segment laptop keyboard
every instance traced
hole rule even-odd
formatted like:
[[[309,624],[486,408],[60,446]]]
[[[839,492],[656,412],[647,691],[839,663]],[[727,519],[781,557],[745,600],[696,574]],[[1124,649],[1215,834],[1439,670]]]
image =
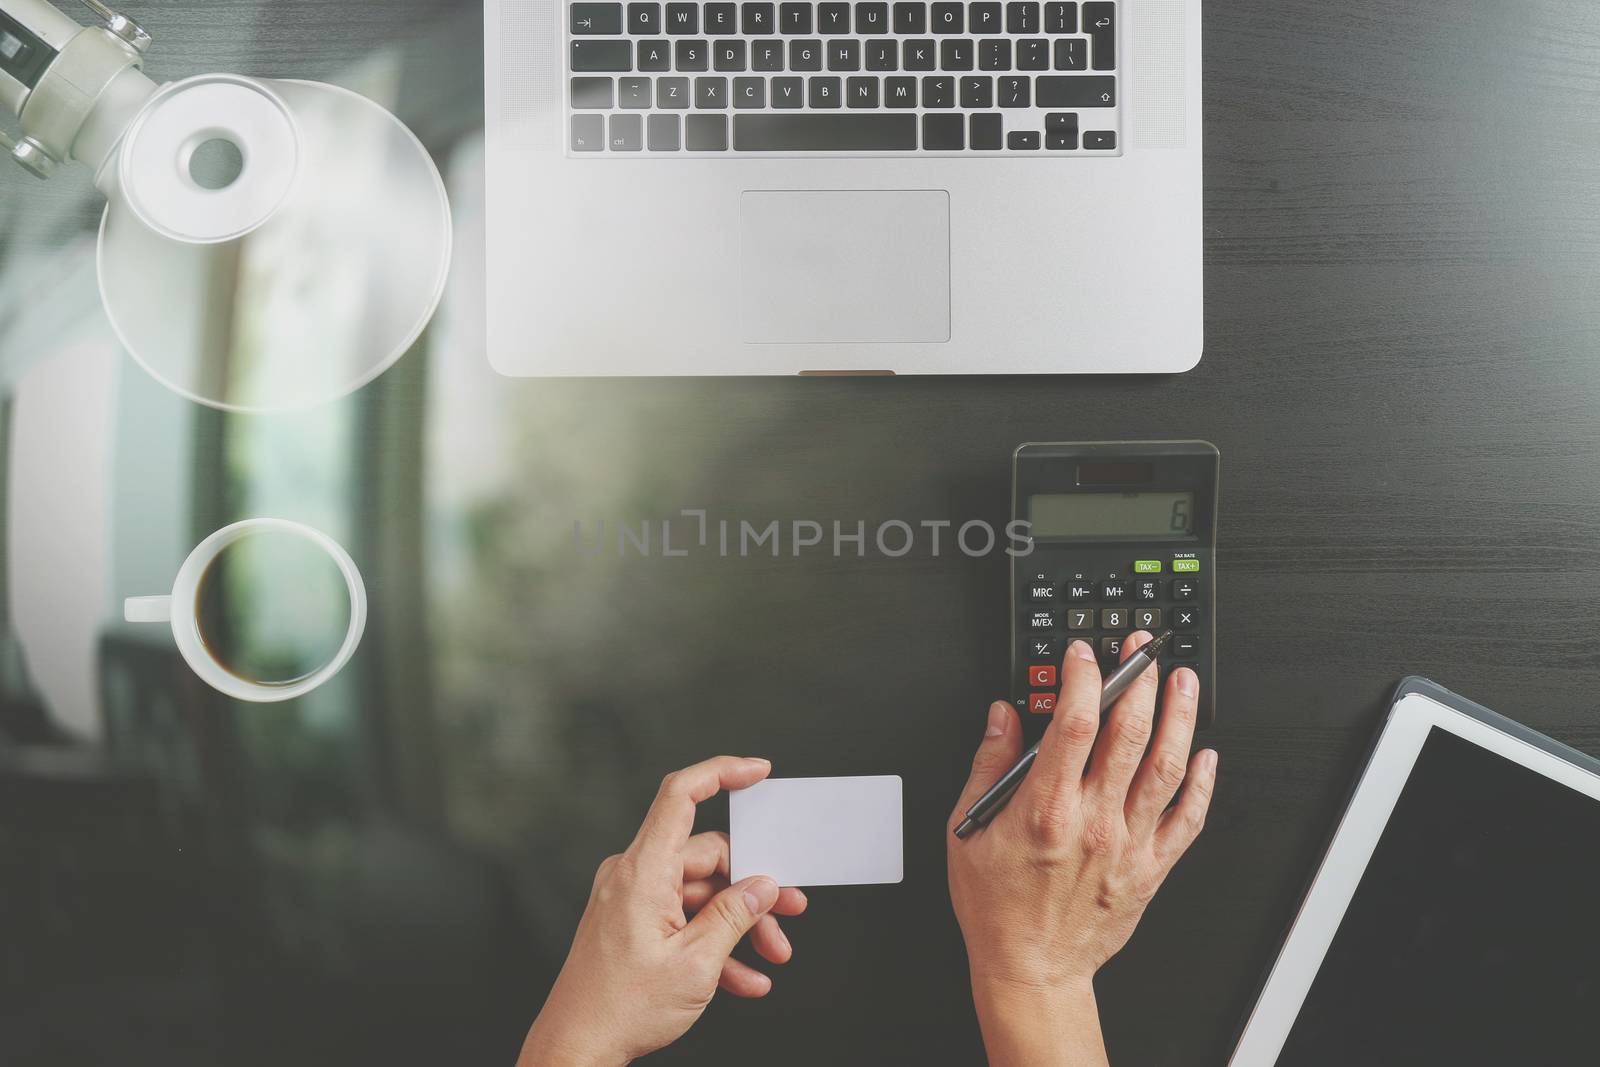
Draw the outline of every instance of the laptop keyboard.
[[[569,2],[567,39],[569,151],[576,156],[971,154],[1058,156],[1119,154],[1118,4],[1056,0],[885,0],[878,2]]]

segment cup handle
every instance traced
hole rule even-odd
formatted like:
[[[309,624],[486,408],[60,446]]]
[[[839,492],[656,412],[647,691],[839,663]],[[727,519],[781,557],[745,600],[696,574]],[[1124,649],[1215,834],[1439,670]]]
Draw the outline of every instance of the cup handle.
[[[124,620],[131,623],[161,623],[170,622],[172,601],[171,595],[127,598],[124,607]]]

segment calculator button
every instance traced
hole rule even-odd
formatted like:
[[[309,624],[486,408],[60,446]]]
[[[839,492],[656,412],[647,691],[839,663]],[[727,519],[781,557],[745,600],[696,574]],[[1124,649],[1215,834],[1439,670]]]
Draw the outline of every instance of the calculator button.
[[[1123,637],[1103,637],[1100,644],[1100,654],[1103,659],[1114,661],[1120,660]]]
[[[1081,581],[1067,582],[1066,591],[1067,599],[1073,601],[1092,599],[1096,591],[1092,583]]]
[[[1162,572],[1163,568],[1163,563],[1159,560],[1143,560],[1139,561],[1135,561],[1132,568],[1134,573],[1139,574],[1158,574]]]
[[[1162,625],[1162,611],[1157,608],[1134,608],[1132,614],[1133,624],[1136,629],[1155,630]]]
[[[1135,599],[1142,602],[1155,601],[1160,599],[1161,582],[1154,580],[1142,580],[1134,583]]]
[[[1179,635],[1174,637],[1171,647],[1173,656],[1179,658],[1193,658],[1199,656],[1199,635]]]
[[[1027,639],[1028,658],[1035,660],[1059,660],[1061,653],[1057,639],[1049,637],[1035,637]]]
[[[1053,630],[1058,627],[1057,613],[1049,610],[1033,611],[1027,619],[1027,630],[1032,631],[1042,631]]]
[[[1200,570],[1200,561],[1197,559],[1174,559],[1172,569],[1174,573],[1198,573]]]
[[[1056,598],[1056,587],[1049,583],[1033,583],[1028,586],[1025,592],[1026,598],[1031,602],[1037,603],[1046,602],[1053,602]]]
[[[1100,600],[1114,602],[1128,600],[1129,592],[1127,583],[1119,581],[1107,581],[1100,584]]]
[[[1184,629],[1199,628],[1199,610],[1197,606],[1191,605],[1181,605],[1172,609],[1171,626],[1178,629]]]
[[[1090,630],[1095,628],[1095,610],[1087,608],[1073,608],[1067,610],[1067,630],[1072,631]]]
[[[1198,584],[1192,580],[1184,579],[1172,581],[1171,588],[1171,595],[1173,600],[1193,600],[1197,596]]]
[[[1057,668],[1054,664],[1029,666],[1028,673],[1029,686],[1040,688],[1055,686],[1057,682]]]
[[[1123,630],[1128,628],[1129,611],[1125,608],[1108,608],[1100,611],[1100,628],[1108,630]]]
[[[1035,692],[1029,694],[1029,710],[1035,713],[1048,714],[1054,711],[1056,703],[1056,694],[1047,692]]]

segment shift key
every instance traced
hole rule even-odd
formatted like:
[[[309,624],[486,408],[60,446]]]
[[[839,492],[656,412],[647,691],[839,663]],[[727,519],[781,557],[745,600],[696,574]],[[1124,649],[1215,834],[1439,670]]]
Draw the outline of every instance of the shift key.
[[[1036,80],[1036,102],[1038,107],[1052,109],[1081,109],[1114,107],[1116,103],[1116,78],[1109,76],[1039,76]]]
[[[630,41],[624,40],[584,40],[570,42],[570,69],[575,72],[631,72],[631,58],[632,46]]]

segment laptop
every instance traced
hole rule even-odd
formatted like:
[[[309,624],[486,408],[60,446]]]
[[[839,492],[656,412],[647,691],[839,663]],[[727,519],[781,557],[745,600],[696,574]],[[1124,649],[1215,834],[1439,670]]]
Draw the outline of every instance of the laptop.
[[[627,2],[486,0],[487,258],[488,347],[494,367],[512,377],[625,375],[1171,373],[1190,369],[1202,356],[1201,0],[862,0],[858,2]]]

